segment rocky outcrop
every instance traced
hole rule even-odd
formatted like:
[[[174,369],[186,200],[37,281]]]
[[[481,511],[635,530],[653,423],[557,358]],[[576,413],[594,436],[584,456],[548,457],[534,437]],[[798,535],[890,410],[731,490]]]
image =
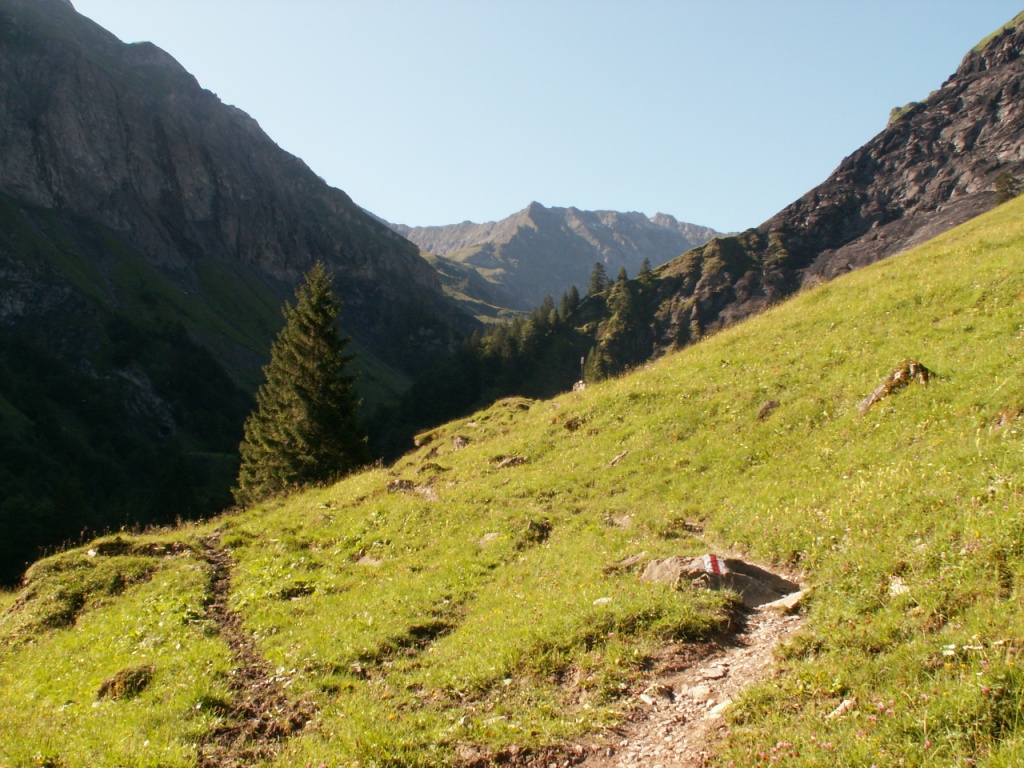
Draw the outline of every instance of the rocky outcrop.
[[[468,221],[450,226],[416,227],[393,225],[394,229],[418,245],[421,250],[471,266],[510,297],[516,309],[529,309],[540,304],[546,295],[557,296],[574,285],[585,290],[594,262],[601,262],[612,278],[623,267],[634,277],[645,259],[657,266],[721,234],[712,229],[682,222],[662,212],[650,218],[639,212],[585,211],[574,208],[548,208],[534,201],[527,208],[501,221],[478,224]]]
[[[673,261],[660,271],[662,304],[657,318],[662,344],[682,343],[705,331],[746,316],[806,285],[838,275],[908,249],[992,207],[996,177],[1001,173],[1024,174],[1024,28],[1013,23],[967,55],[956,73],[926,99],[894,113],[892,121],[879,135],[845,159],[827,180],[755,229],[733,237],[717,239]]]

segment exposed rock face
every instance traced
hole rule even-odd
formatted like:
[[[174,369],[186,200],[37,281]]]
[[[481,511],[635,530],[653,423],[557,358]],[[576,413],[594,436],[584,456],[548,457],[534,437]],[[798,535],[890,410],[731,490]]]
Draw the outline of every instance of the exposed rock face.
[[[520,310],[538,306],[547,294],[556,297],[573,285],[584,289],[595,262],[601,262],[613,279],[620,268],[635,276],[645,258],[655,267],[721,234],[712,229],[682,222],[662,212],[651,218],[637,212],[585,211],[574,208],[548,208],[534,201],[525,209],[501,221],[479,224],[467,221],[457,225],[413,228],[394,224],[394,229],[416,243],[423,251],[440,255],[473,267],[488,280],[502,288]]]
[[[811,282],[828,278],[906,250],[992,207],[995,179],[1001,172],[1024,175],[1024,28],[1012,25],[967,55],[956,73],[924,101],[907,107],[876,137],[845,159],[827,180],[757,228],[733,237],[718,239],[673,261],[660,271],[662,303],[658,318],[662,344],[685,342],[696,333],[741,318]]]
[[[171,56],[149,43],[125,45],[60,0],[0,0],[0,191],[21,202],[83,216],[108,227],[183,291],[203,293],[199,272],[211,261],[229,264],[244,281],[259,280],[282,298],[315,260],[322,259],[341,276],[337,287],[347,307],[343,323],[366,347],[395,363],[387,349],[402,315],[413,315],[436,330],[458,320],[443,298],[436,275],[412,245],[364,213],[345,193],[327,186],[302,161],[280,149],[249,116],[203,89]]]

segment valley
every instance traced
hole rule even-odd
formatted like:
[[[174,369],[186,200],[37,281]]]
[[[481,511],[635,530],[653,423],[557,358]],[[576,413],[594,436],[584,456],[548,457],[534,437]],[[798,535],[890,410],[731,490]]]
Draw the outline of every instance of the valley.
[[[822,182],[760,225],[731,235],[661,214],[530,205],[503,220],[429,227],[385,223],[276,144],[250,116],[205,89],[169,54],[149,43],[125,44],[60,0],[0,0],[0,585],[0,768],[323,766],[733,766],[1012,766],[1024,763],[1024,611],[1024,323],[1024,196],[1024,13],[981,42],[928,98],[893,110],[888,124]],[[350,475],[326,485],[282,480],[284,492],[230,499],[239,477],[239,441],[289,296],[314,263],[342,306],[325,325],[351,339],[359,398],[345,395],[370,435]],[[252,437],[271,456],[291,399],[316,400],[298,387]],[[329,356],[296,321],[293,348],[317,362]]]
[[[1019,255],[1024,243],[1024,202],[1018,199],[906,254],[835,280],[633,373],[543,402],[512,398],[419,436],[420,447],[392,466],[194,526],[110,537],[36,563],[0,620],[0,725],[5,761],[18,766],[42,759],[69,766],[119,763],[191,765],[203,734],[224,725],[231,711],[232,656],[212,628],[202,541],[215,532],[234,565],[228,604],[262,652],[290,701],[315,713],[302,729],[276,742],[269,763],[457,764],[586,754],[588,738],[640,705],[652,659],[666,647],[714,638],[742,610],[728,593],[642,583],[636,569],[656,558],[716,551],[793,570],[808,587],[805,625],[776,655],[777,677],[740,695],[724,712],[729,738],[712,745],[718,760],[752,764],[781,745],[789,765],[811,765],[876,756],[916,763],[935,753],[942,763],[1012,764],[1015,760],[1020,622],[1017,600],[1022,575],[1019,396]],[[922,360],[935,376],[884,398],[862,416],[857,406],[908,355]],[[152,682],[133,698],[95,700],[102,681],[139,663],[153,666]]]

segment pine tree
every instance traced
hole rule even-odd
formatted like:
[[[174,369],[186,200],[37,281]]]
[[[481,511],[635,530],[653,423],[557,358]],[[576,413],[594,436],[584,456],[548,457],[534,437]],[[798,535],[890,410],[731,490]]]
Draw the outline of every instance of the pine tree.
[[[580,303],[580,299],[579,292],[576,286],[572,285],[568,293],[563,293],[560,305],[559,313],[562,320],[567,320],[570,316],[574,314],[579,307]]]
[[[606,271],[604,265],[600,262],[595,262],[589,279],[587,296],[594,296],[603,292],[608,286],[608,280]]]
[[[272,345],[270,363],[264,368],[265,382],[257,393],[257,408],[246,420],[244,438],[240,446],[242,462],[234,495],[237,504],[250,505],[272,495],[311,484],[333,481],[364,463],[368,458],[364,435],[357,421],[358,399],[353,386],[355,377],[344,373],[353,356],[345,353],[349,340],[341,336],[335,324],[342,308],[331,287],[331,278],[325,266],[319,262],[305,275],[305,282],[296,290],[296,306],[284,305],[285,325]]]
[[[600,344],[591,348],[585,359],[584,369],[583,373],[584,381],[589,384],[595,383],[606,378],[610,375],[610,362]]]
[[[638,281],[645,286],[650,285],[653,281],[653,274],[650,262],[648,258],[644,258],[637,276]]]

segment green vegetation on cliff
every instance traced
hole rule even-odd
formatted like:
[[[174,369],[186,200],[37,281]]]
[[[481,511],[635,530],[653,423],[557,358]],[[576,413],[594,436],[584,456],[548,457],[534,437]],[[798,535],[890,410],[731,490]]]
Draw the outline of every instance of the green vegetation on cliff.
[[[443,765],[526,752],[579,737],[622,716],[657,648],[708,636],[724,627],[735,607],[726,595],[640,583],[634,570],[612,567],[626,557],[730,553],[799,570],[810,587],[805,628],[781,650],[779,677],[746,693],[726,711],[730,736],[718,745],[720,764],[812,766],[853,765],[1018,765],[1024,757],[1024,671],[1016,660],[1024,642],[1024,357],[1019,303],[1024,293],[1024,200],[1015,200],[909,253],[845,276],[632,373],[547,402],[512,398],[419,436],[419,447],[392,466],[198,526],[99,542],[38,562],[17,598],[2,595],[0,623],[0,764],[188,766],[209,758],[238,713],[232,673],[256,648],[288,719],[282,740],[264,749],[253,735],[249,764]],[[906,358],[917,359],[935,373],[927,387],[915,383],[860,412],[859,404]],[[214,610],[222,592],[253,646],[241,652]],[[99,698],[105,680],[148,680],[141,690]],[[846,700],[845,715],[827,718]]]

